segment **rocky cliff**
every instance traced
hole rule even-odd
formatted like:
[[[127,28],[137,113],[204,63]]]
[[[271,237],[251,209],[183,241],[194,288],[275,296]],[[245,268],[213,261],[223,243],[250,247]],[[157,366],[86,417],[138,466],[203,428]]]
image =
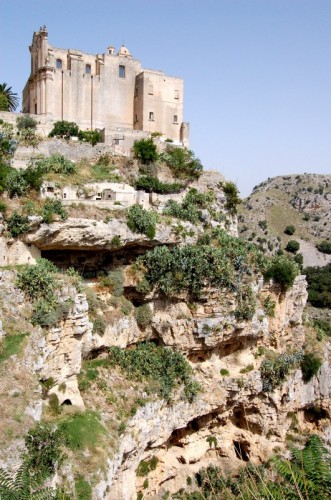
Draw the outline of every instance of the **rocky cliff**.
[[[198,223],[183,221],[160,213],[155,234],[152,238],[128,228],[125,213],[110,213],[106,220],[73,217],[48,223],[31,218],[29,229],[17,239],[10,237],[3,223],[2,247],[6,250],[18,244],[37,252],[57,265],[57,271],[44,265],[44,275],[52,274],[52,300],[38,317],[36,301],[22,285],[22,268],[4,269],[0,272],[0,330],[1,410],[1,467],[9,468],[18,463],[27,430],[40,420],[62,426],[69,435],[66,446],[67,459],[52,480],[69,491],[72,498],[77,498],[76,481],[83,475],[91,490],[90,498],[128,500],[138,498],[162,498],[186,486],[195,473],[209,464],[219,465],[226,474],[246,462],[260,463],[291,439],[306,432],[317,432],[331,445],[330,416],[330,377],[331,345],[324,339],[319,339],[303,315],[307,298],[306,281],[293,262],[287,272],[294,272],[291,282],[283,281],[275,274],[270,280],[266,271],[272,265],[256,247],[236,237],[236,215],[226,208],[226,199],[219,179],[206,173],[201,179],[201,193],[214,192],[213,203],[202,213]],[[303,357],[312,352],[319,357],[322,366],[309,378],[303,376]],[[159,365],[168,359],[162,375]]]

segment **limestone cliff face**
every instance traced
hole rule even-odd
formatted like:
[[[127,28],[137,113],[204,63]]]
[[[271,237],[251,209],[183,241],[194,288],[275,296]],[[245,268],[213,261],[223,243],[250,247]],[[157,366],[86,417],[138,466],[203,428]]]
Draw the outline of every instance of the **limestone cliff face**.
[[[134,499],[137,491],[142,491],[144,479],[135,476],[139,461],[158,457],[158,467],[148,475],[148,488],[143,491],[150,498],[159,498],[167,491],[173,492],[184,486],[187,476],[191,476],[202,467],[212,463],[220,465],[225,470],[230,470],[241,463],[236,450],[236,445],[255,462],[265,460],[275,447],[283,444],[292,422],[288,415],[296,411],[304,426],[306,409],[318,399],[323,398],[324,405],[330,411],[331,390],[328,382],[330,374],[330,345],[325,348],[323,365],[317,377],[307,384],[303,384],[301,370],[294,371],[285,384],[270,394],[262,392],[262,383],[259,368],[261,360],[257,354],[257,346],[272,347],[283,351],[286,345],[292,345],[292,349],[300,349],[303,343],[302,313],[307,297],[305,277],[299,276],[292,289],[284,295],[277,286],[260,284],[259,292],[262,298],[268,292],[276,301],[276,318],[268,318],[259,307],[253,321],[237,323],[231,317],[231,307],[212,306],[212,299],[193,314],[184,302],[173,304],[155,303],[153,324],[146,336],[159,335],[164,343],[185,352],[192,361],[196,377],[203,387],[202,392],[193,403],[178,402],[170,406],[160,401],[141,408],[129,422],[125,433],[121,438],[119,450],[113,460],[109,460],[107,478],[102,478],[94,491],[95,498],[103,498],[108,486],[113,493],[105,498]],[[141,335],[129,338],[128,332],[133,330],[128,326],[127,333],[115,328],[103,339],[124,347],[127,342],[141,340]],[[206,439],[212,435],[218,444],[212,448]],[[222,377],[219,371],[224,367],[230,375]],[[329,431],[326,426],[320,431],[329,439]],[[249,372],[241,373],[249,365]]]

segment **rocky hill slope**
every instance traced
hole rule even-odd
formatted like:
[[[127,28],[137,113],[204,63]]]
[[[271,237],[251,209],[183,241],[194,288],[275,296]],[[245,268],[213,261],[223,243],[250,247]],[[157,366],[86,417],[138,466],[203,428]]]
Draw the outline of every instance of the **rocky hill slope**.
[[[271,254],[280,249],[284,250],[290,240],[298,240],[300,247],[299,252],[302,253],[304,267],[311,266],[324,266],[331,261],[331,256],[317,250],[316,245],[321,242],[326,240],[330,242],[331,235],[330,231],[331,223],[330,207],[331,201],[331,175],[303,174],[301,175],[292,175],[270,178],[254,188],[252,194],[244,200],[239,210],[239,232],[241,236],[259,245],[266,252]],[[286,234],[286,229],[289,225],[294,227],[294,232]]]

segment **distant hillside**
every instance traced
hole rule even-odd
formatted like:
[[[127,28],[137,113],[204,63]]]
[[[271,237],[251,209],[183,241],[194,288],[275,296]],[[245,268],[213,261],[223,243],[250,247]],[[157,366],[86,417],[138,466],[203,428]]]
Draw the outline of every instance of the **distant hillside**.
[[[267,253],[273,253],[285,249],[289,241],[294,240],[298,242],[300,246],[298,252],[302,253],[304,266],[324,266],[331,261],[331,256],[317,250],[316,245],[326,240],[331,244],[330,224],[331,220],[330,210],[331,206],[331,175],[304,174],[296,175],[280,176],[268,179],[254,188],[252,194],[244,200],[239,210],[239,232],[242,237],[257,244]],[[285,234],[292,231],[286,231],[287,226],[294,226],[294,234]]]

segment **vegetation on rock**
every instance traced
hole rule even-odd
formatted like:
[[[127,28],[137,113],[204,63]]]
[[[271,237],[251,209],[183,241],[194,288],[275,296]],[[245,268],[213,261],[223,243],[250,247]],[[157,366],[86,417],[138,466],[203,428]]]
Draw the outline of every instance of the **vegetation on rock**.
[[[120,348],[114,347],[110,348],[109,353],[109,357],[112,364],[120,366],[130,377],[140,380],[143,378],[151,384],[151,389],[154,389],[163,398],[170,402],[174,390],[183,384],[184,392],[184,396],[187,400],[192,401],[200,390],[200,386],[192,377],[192,369],[182,354],[171,349],[162,347],[149,342],[137,344],[134,349],[121,350]]]
[[[203,167],[199,159],[195,157],[194,152],[186,148],[182,148],[168,145],[166,151],[160,154],[160,160],[164,162],[168,165],[172,172],[175,177],[179,179],[185,179],[194,180],[199,178],[203,170]]]
[[[150,239],[154,239],[156,231],[156,225],[158,217],[156,212],[144,210],[141,206],[137,205],[133,205],[128,211],[127,218],[127,224],[130,230],[136,233],[141,233],[146,235]]]

